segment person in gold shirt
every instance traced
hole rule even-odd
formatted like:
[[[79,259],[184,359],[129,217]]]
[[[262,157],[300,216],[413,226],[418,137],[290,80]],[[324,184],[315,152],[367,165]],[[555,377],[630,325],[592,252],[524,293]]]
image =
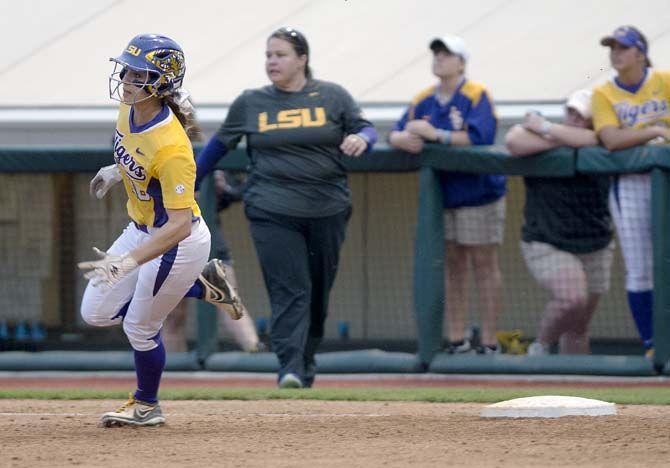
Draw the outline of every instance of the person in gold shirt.
[[[122,181],[128,196],[127,209],[131,222],[106,252],[94,248],[100,259],[79,264],[89,282],[84,293],[81,308],[82,318],[92,326],[109,326],[121,323],[133,349],[137,379],[137,389],[119,410],[102,414],[102,426],[130,425],[141,426],[161,425],[165,420],[158,402],[158,389],[165,364],[166,352],[161,337],[161,329],[166,318],[184,296],[200,298],[212,303],[230,305],[231,314],[239,318],[242,308],[236,293],[227,281],[221,260],[208,261],[211,239],[194,196],[196,169],[190,138],[199,132],[187,95],[181,89],[185,71],[184,53],[178,44],[165,36],[146,34],[134,37],[119,57],[110,59],[116,64],[110,79],[110,97],[121,102],[114,138],[114,165],[102,168],[91,182],[91,193],[100,199],[117,182]]]
[[[594,130],[602,143],[610,152],[647,144],[667,144],[670,140],[670,72],[652,69],[649,57],[648,42],[644,35],[634,26],[621,26],[611,34],[601,39],[600,44],[609,48],[610,61],[616,75],[593,90],[592,105]],[[629,305],[645,350],[645,357],[653,358],[653,265],[651,223],[651,178],[649,173],[634,174],[622,174],[613,178],[610,194],[610,210],[614,221],[626,268],[626,288]]]

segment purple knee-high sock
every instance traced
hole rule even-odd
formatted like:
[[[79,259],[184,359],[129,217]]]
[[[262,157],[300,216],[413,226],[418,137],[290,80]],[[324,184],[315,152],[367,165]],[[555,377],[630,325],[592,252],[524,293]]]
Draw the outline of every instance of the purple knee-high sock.
[[[134,357],[137,380],[137,389],[134,395],[134,399],[149,403],[158,403],[157,395],[163,370],[165,366],[166,358],[166,351],[159,334],[157,340],[158,346],[150,351],[134,351]]]
[[[653,290],[634,292],[628,291],[627,295],[630,308],[641,339],[645,349],[649,349],[653,347]]]

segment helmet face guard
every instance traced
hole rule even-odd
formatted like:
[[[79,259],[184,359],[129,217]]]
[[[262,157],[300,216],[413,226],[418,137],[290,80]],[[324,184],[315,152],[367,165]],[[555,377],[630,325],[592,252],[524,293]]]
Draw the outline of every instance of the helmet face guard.
[[[178,44],[165,36],[151,35],[141,35],[132,39],[130,43],[121,55],[121,56],[109,59],[115,63],[114,69],[109,78],[109,90],[111,99],[131,105],[148,99],[154,96],[161,97],[174,93],[181,87],[185,73],[185,65],[184,54]],[[145,91],[146,96],[131,102],[124,102],[122,91],[122,84],[131,84]],[[144,80],[130,80],[124,79],[128,70],[140,72],[146,72]]]
[[[132,105],[146,100],[157,95],[156,90],[160,77],[153,73],[148,69],[140,70],[136,70],[116,60],[112,60],[114,63],[114,69],[109,78],[109,94],[111,99],[125,104]],[[131,84],[141,90],[136,94],[134,100],[130,102],[125,101],[123,94],[123,85]],[[145,72],[145,80],[128,80],[126,77],[128,70],[140,71]],[[144,91],[146,95],[138,100],[138,96],[141,95],[141,91]]]

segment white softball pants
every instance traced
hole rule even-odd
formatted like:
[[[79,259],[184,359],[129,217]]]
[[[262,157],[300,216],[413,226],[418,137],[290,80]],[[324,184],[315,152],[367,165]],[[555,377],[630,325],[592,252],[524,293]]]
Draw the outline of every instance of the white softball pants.
[[[85,290],[81,306],[81,315],[88,324],[101,327],[115,325],[122,321],[124,330],[133,349],[140,351],[148,351],[158,346],[157,337],[165,319],[182,299],[198,277],[208,260],[211,240],[209,230],[203,219],[193,223],[190,236],[183,240],[174,248],[160,256],[142,265],[113,286],[94,286],[89,282]],[[148,228],[148,232],[143,232],[131,222],[113,244],[107,252],[112,255],[117,255],[133,250],[151,238],[160,228]]]
[[[613,181],[609,199],[611,213],[613,218],[622,252],[626,269],[626,290],[633,292],[639,292],[653,289],[653,257],[651,223],[651,174],[627,174],[618,177],[618,181]]]

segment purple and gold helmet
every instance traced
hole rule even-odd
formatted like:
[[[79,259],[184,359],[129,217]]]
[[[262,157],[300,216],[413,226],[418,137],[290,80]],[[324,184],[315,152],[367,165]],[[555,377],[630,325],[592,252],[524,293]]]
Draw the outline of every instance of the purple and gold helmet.
[[[116,64],[109,80],[111,98],[122,102],[120,86],[127,70],[144,71],[148,72],[145,82],[132,83],[137,86],[142,87],[149,93],[145,100],[152,96],[164,96],[180,88],[186,71],[184,54],[180,46],[174,41],[168,37],[154,34],[142,34],[133,38],[119,57],[109,59]]]

